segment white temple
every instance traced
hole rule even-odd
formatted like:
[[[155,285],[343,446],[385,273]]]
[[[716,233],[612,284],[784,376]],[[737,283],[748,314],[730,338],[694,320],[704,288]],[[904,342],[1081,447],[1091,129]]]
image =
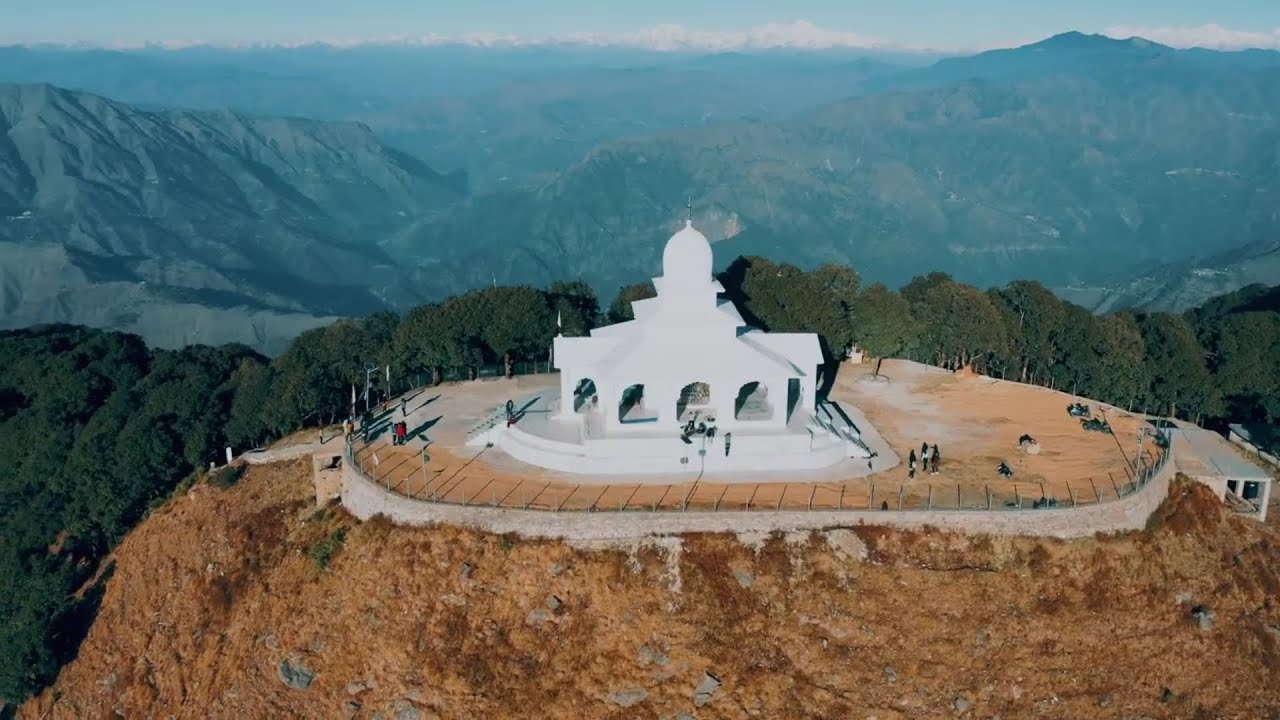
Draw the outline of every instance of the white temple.
[[[517,423],[494,434],[490,441],[524,462],[565,471],[598,474],[819,468],[869,453],[846,416],[815,400],[822,357],[817,336],[809,333],[768,333],[749,327],[731,302],[717,298],[724,288],[712,277],[713,255],[708,239],[688,223],[669,240],[663,253],[662,276],[653,279],[657,297],[633,302],[634,320],[594,329],[588,337],[555,337],[553,355],[560,377],[559,397],[530,400],[548,412],[524,414]]]

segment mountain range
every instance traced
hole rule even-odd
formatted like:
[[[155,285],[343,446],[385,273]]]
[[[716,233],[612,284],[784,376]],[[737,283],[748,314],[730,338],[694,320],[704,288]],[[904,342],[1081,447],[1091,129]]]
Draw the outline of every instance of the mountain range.
[[[895,284],[930,270],[944,270],[969,283],[995,285],[1026,276],[1055,286],[1099,281],[1121,268],[1136,278],[1154,265],[1185,260],[1280,236],[1280,174],[1275,151],[1280,135],[1280,69],[1243,71],[1158,55],[1149,59],[1124,55],[1105,72],[1078,72],[1000,81],[977,79],[921,90],[860,96],[777,123],[742,121],[606,144],[537,189],[475,196],[395,240],[392,253],[421,262],[448,263],[463,287],[482,281],[477,271],[496,272],[498,282],[584,276],[603,288],[655,274],[662,239],[679,225],[691,197],[696,223],[712,238],[721,263],[741,254],[758,254],[807,266],[828,262],[850,263],[869,277]],[[501,253],[497,269],[483,259]]]
[[[1138,303],[1177,309],[1244,282],[1276,282],[1273,246],[1280,234],[1280,52],[1179,50],[1147,41],[1068,33],[1020,48],[903,66],[866,52],[651,53],[621,48],[324,47],[122,52],[0,48],[0,82],[0,112],[0,326],[67,321],[134,330],[160,345],[238,340],[272,352],[299,331],[337,316],[401,309],[482,285],[584,278],[608,299],[618,286],[656,275],[662,243],[691,209],[722,265],[742,253],[800,264],[850,263],[868,279],[896,284],[933,269],[982,285],[1033,277],[1099,310]]]
[[[396,263],[364,239],[384,235],[410,219],[441,210],[466,191],[460,177],[438,174],[415,158],[377,143],[368,127],[293,119],[250,117],[231,112],[144,111],[95,96],[38,85],[0,85],[0,316],[7,327],[51,321],[79,322],[137,331],[162,344],[237,339],[270,349],[300,329],[340,314],[362,314],[389,307],[389,298],[427,300],[401,279]]]

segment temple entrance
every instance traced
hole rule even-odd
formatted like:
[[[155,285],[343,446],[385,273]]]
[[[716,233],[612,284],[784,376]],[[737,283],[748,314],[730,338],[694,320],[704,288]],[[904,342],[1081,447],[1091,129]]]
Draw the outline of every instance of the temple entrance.
[[[624,389],[620,397],[618,408],[618,419],[621,424],[653,421],[657,419],[656,413],[645,405],[645,386],[641,384],[634,384]]]
[[[735,419],[742,421],[769,420],[773,415],[773,407],[768,396],[768,388],[762,381],[752,381],[741,385],[735,403]]]
[[[682,423],[686,421],[686,410],[691,415],[700,410],[707,410],[711,403],[710,387],[708,383],[697,381],[685,385],[681,390],[676,403],[676,417]]]
[[[575,413],[587,412],[595,409],[598,403],[597,390],[594,381],[589,378],[583,378],[576,385],[573,392],[573,406]]]

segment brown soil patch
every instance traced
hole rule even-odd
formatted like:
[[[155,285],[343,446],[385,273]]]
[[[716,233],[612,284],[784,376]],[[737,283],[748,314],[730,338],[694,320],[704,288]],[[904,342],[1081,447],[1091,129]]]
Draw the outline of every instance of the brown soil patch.
[[[443,528],[401,529],[381,520],[358,524],[337,507],[316,508],[312,501],[309,460],[251,468],[237,485],[222,491],[202,483],[151,516],[121,544],[99,616],[79,654],[50,689],[21,709],[22,718],[150,717],[204,718],[343,717],[350,702],[361,719],[414,705],[424,718],[651,718],[685,711],[699,718],[953,717],[956,697],[965,697],[972,717],[1103,718],[1265,718],[1280,711],[1271,669],[1280,661],[1279,534],[1271,528],[1227,515],[1202,486],[1179,482],[1147,532],[1069,542],[959,536],[933,532],[859,528],[871,558],[862,562],[835,554],[816,534],[771,538],[755,551],[727,535],[690,535],[674,558],[657,549],[590,552],[555,543]],[[286,688],[277,672],[286,659],[316,672],[306,690]],[[706,707],[694,708],[692,693],[706,670],[723,682]],[[345,538],[324,570],[311,558],[311,549],[344,528]],[[610,692],[639,688],[645,699],[625,709],[609,701]],[[1212,610],[1216,622],[1206,631],[1191,622],[1193,604]],[[541,607],[543,620],[529,624],[530,613]]]

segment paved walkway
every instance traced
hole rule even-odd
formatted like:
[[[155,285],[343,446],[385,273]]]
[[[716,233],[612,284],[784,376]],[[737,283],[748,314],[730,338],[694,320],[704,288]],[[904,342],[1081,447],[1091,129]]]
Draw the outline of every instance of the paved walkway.
[[[1222,436],[1189,423],[1178,422],[1177,426],[1187,441],[1175,457],[1180,471],[1190,475],[1216,475],[1232,479],[1241,479],[1249,481],[1269,480],[1271,477],[1266,470],[1244,459],[1238,449]]]

